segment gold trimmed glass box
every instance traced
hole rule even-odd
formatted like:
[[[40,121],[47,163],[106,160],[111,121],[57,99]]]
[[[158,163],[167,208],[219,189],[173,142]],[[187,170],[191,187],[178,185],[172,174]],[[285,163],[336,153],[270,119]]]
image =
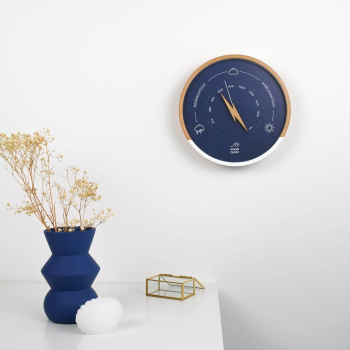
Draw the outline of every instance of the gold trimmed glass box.
[[[176,276],[169,274],[159,274],[152,277],[146,279],[146,294],[147,296],[177,300],[185,300],[195,295],[196,291],[196,288],[201,289],[206,289],[196,278],[189,276]]]

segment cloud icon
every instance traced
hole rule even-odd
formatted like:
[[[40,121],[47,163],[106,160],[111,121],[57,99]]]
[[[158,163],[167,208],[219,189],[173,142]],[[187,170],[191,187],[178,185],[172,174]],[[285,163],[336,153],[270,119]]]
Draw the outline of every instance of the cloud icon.
[[[200,134],[205,130],[203,125],[199,124],[194,128],[194,129],[197,135]]]
[[[228,72],[229,75],[238,75],[239,72],[238,71],[236,68],[231,68]]]

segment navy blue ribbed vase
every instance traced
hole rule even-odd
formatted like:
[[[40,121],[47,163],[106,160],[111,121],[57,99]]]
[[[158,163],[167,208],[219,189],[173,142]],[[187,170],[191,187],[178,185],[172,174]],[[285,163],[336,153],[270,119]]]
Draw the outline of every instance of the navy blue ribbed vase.
[[[91,287],[100,269],[99,265],[95,261],[90,255],[89,251],[96,229],[92,228],[84,231],[77,230],[73,232],[57,232],[44,230],[44,233],[50,248],[52,255],[42,269],[41,272],[51,288],[47,294],[44,301],[44,309],[47,316],[52,322],[66,324],[75,323],[75,319],[77,311],[86,301],[97,298],[97,294]]]

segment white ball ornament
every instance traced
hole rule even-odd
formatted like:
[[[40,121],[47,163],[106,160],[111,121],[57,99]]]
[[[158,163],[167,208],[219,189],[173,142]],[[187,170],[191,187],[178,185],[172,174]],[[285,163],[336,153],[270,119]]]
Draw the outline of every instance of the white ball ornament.
[[[83,305],[79,309],[76,316],[76,322],[79,329],[84,333],[92,335],[96,335],[109,333],[115,330],[120,320],[123,313],[123,308],[121,304],[118,300],[111,297],[100,297],[88,301]]]

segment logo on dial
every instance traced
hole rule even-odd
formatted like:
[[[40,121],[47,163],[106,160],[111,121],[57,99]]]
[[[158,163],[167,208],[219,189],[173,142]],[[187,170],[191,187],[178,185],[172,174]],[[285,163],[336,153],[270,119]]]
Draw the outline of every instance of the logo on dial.
[[[239,144],[240,143],[236,142],[234,144],[230,146],[230,154],[239,154]]]

